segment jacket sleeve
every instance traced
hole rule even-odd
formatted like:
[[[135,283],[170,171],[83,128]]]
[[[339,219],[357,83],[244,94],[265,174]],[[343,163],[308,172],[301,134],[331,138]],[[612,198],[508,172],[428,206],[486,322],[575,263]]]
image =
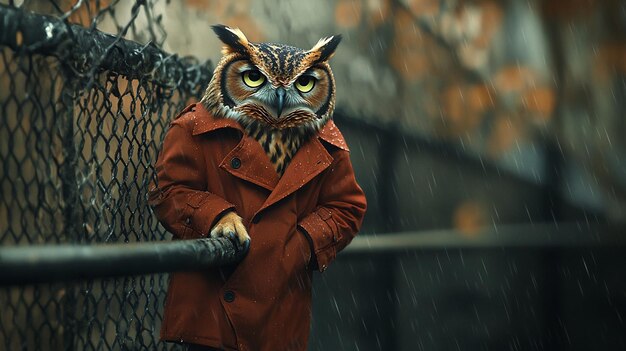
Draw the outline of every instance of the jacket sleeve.
[[[313,267],[323,272],[334,259],[337,253],[347,246],[356,235],[361,226],[363,217],[366,210],[366,201],[364,193],[357,183],[353,171],[348,152],[340,149],[336,154],[333,163],[328,170],[322,185],[317,208],[300,222],[298,227],[308,238],[311,249],[311,259]]]
[[[167,133],[156,164],[156,170],[157,184],[150,189],[149,196],[149,203],[153,208],[161,224],[176,237],[183,239],[197,238],[207,235],[220,215],[229,210],[234,209],[234,205],[206,190],[206,167],[204,158],[192,136],[190,130],[180,123],[174,121]]]

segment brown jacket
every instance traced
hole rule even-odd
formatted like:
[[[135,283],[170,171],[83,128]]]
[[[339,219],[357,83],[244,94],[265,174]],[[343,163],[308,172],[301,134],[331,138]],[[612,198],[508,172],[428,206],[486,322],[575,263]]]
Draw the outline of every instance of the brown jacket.
[[[326,269],[337,253],[349,243],[359,230],[366,207],[365,197],[355,179],[346,144],[341,134],[332,121],[300,148],[280,179],[258,141],[244,135],[238,123],[232,120],[212,117],[201,104],[193,104],[185,109],[171,124],[157,162],[158,187],[151,190],[150,201],[161,223],[178,239],[205,238],[220,215],[229,210],[234,210],[242,217],[251,238],[250,250],[244,260],[234,267],[195,272],[172,274],[170,283],[161,332],[162,340],[199,344],[231,350],[306,350],[311,311],[311,277],[313,268]]]

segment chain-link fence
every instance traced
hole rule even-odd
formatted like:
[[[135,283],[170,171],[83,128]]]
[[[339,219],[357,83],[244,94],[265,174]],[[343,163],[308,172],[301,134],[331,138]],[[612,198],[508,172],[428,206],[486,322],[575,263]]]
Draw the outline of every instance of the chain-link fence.
[[[159,49],[166,35],[152,0],[122,1],[76,1],[50,0],[0,3],[0,188],[0,246],[25,245],[41,243],[78,243],[146,241],[163,240],[166,236],[147,205],[147,191],[154,176],[153,164],[170,119],[190,101],[198,98],[210,77],[210,65],[165,54]],[[91,350],[164,349],[170,347],[157,341],[167,281],[167,275],[145,276],[19,288],[0,289],[0,350]],[[106,28],[112,35],[103,34],[98,28]]]

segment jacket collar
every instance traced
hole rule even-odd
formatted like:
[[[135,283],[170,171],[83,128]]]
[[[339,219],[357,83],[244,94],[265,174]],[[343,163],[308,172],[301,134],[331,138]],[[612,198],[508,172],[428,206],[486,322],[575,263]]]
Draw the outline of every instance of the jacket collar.
[[[237,121],[229,118],[216,118],[208,112],[202,103],[196,103],[187,107],[183,112],[191,111],[196,113],[195,123],[193,131],[193,135],[197,135],[210,132],[224,128],[235,128],[243,133],[243,129]],[[318,138],[338,148],[349,151],[348,147],[342,134],[331,119],[325,125],[318,133]]]
[[[206,109],[202,103],[196,103],[185,108],[195,113],[195,123],[192,135],[197,135],[214,131],[219,129],[228,128],[234,128],[243,132],[243,129],[237,121],[229,118],[216,118],[210,113]]]

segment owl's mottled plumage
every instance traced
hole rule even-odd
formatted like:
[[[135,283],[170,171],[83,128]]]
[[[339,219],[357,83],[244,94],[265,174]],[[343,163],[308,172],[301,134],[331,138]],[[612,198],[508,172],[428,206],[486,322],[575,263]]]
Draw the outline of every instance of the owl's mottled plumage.
[[[333,75],[328,62],[340,41],[340,35],[321,39],[310,51],[282,44],[249,42],[241,30],[219,25],[212,27],[224,45],[223,56],[216,67],[211,81],[202,100],[206,108],[216,117],[235,119],[243,126],[247,134],[258,141],[262,146],[279,175],[283,174],[290,161],[302,144],[312,135],[324,126],[333,114],[335,102],[335,84]]]

